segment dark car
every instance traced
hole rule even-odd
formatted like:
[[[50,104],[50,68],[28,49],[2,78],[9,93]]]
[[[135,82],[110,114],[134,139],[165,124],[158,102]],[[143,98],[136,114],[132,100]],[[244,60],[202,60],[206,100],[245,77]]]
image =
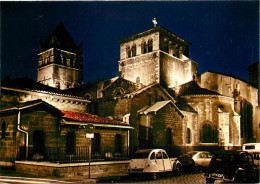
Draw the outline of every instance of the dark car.
[[[214,154],[207,170],[205,173],[206,183],[214,183],[215,180],[219,180],[222,182],[236,182],[234,183],[243,182],[248,182],[246,183],[255,182],[259,183],[259,169],[254,163],[253,157],[250,153],[243,151],[220,151],[215,154]]]
[[[187,168],[197,170],[195,171],[202,172],[204,168],[208,167],[209,164],[212,158],[212,154],[206,151],[192,151],[194,152],[189,152],[178,157],[178,159],[182,165],[182,170],[186,170]]]

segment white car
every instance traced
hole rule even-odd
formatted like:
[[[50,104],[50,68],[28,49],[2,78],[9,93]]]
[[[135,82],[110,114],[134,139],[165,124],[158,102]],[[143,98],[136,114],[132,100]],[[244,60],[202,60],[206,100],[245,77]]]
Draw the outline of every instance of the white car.
[[[196,169],[197,171],[202,172],[204,167],[205,168],[208,167],[210,162],[212,158],[212,154],[206,151],[192,151],[194,152],[189,152],[178,157],[178,159],[181,163],[183,168],[190,167],[192,167]]]
[[[151,174],[153,179],[157,179],[157,173],[174,171],[175,173],[179,175],[180,173],[180,169],[181,165],[177,158],[169,158],[165,150],[161,149],[146,149],[144,150],[140,150],[136,152],[133,156],[133,158],[130,163],[128,169],[128,173],[131,174],[136,174],[147,173]]]

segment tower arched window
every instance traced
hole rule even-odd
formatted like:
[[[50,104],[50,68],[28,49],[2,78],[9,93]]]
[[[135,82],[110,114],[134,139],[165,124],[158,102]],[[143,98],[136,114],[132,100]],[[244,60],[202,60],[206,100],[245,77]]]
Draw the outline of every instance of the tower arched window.
[[[132,49],[132,57],[136,56],[136,44],[133,44]]]
[[[163,46],[164,51],[168,53],[169,53],[169,47],[167,39],[165,37],[164,41]]]
[[[138,77],[140,76],[136,77],[136,83],[139,84],[140,82],[140,77]]]
[[[153,40],[151,38],[148,42],[148,52],[152,52],[153,50]]]
[[[56,82],[56,88],[60,89],[60,83],[58,82]]]
[[[217,132],[214,127],[213,127],[209,124],[207,123],[202,126],[201,138],[201,142],[204,143],[216,143],[217,141]]]
[[[130,46],[126,46],[126,52],[127,58],[130,58],[131,56],[131,51]]]
[[[190,128],[187,128],[186,137],[186,143],[189,144],[191,143],[191,132]]]
[[[147,45],[145,41],[143,43],[142,41],[141,48],[141,53],[143,54],[147,53]]]
[[[5,120],[2,124],[1,131],[2,131],[1,135],[2,139],[5,139],[6,135],[6,123]]]

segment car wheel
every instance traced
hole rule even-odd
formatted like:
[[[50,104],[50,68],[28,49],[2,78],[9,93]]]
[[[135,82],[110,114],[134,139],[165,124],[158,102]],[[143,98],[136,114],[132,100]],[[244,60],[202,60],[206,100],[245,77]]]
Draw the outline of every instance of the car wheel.
[[[245,173],[243,171],[239,171],[236,176],[234,182],[237,183],[243,183],[243,179],[245,179]]]
[[[203,171],[203,167],[202,166],[198,166],[197,169],[198,173],[202,173]]]
[[[152,173],[152,178],[153,180],[157,180],[157,173]]]
[[[174,172],[175,172],[175,175],[180,176],[181,174],[181,165],[179,164],[177,164],[176,168]]]
[[[206,178],[206,183],[214,183],[216,181],[214,179],[210,178]]]

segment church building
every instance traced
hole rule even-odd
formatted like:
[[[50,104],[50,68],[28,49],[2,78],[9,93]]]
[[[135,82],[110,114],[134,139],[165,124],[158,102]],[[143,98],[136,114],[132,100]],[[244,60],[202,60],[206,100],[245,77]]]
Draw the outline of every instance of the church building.
[[[119,40],[120,48],[120,59],[118,63],[118,75],[113,78],[83,85],[83,46],[75,43],[63,24],[61,22],[44,43],[39,42],[38,61],[38,71],[37,82],[25,79],[6,80],[2,82],[1,90],[0,129],[1,136],[0,143],[3,149],[0,150],[0,158],[13,162],[21,153],[21,147],[27,157],[34,154],[45,154],[48,149],[56,147],[65,147],[64,158],[81,158],[76,155],[77,147],[84,147],[89,145],[84,135],[87,124],[94,124],[96,128],[94,133],[95,137],[92,143],[92,147],[96,154],[104,159],[108,156],[127,156],[139,149],[152,148],[165,148],[171,156],[177,156],[182,153],[192,150],[214,151],[218,149],[241,149],[242,144],[248,142],[260,142],[257,114],[259,110],[258,99],[258,89],[249,83],[228,75],[208,71],[199,76],[197,72],[198,63],[189,58],[190,43],[161,26],[156,26],[150,29]],[[106,147],[114,147],[114,151],[102,149]]]

